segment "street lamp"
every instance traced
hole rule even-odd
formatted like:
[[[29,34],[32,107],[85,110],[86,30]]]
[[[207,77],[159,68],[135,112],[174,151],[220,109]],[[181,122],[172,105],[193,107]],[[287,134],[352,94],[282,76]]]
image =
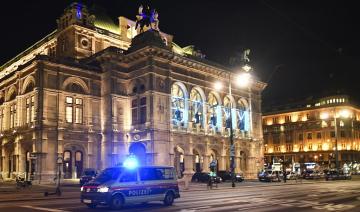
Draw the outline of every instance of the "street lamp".
[[[232,101],[230,101],[230,114],[229,118],[230,120],[229,124],[230,130],[230,134],[229,138],[230,142],[230,169],[232,181],[232,187],[235,187],[235,175],[234,171],[235,167],[235,151],[233,130],[232,121],[232,107],[233,109]],[[251,75],[247,72],[252,68],[248,65],[244,65],[242,68],[245,72],[240,73],[235,79],[240,87],[247,87],[250,81],[251,77]],[[231,73],[229,73],[228,84],[229,82],[229,96],[232,96],[232,88]],[[222,83],[218,81],[217,83],[216,81],[215,86],[214,86],[216,90],[221,90],[223,87]]]
[[[337,171],[339,168],[338,150],[338,137],[337,120],[338,116],[336,113],[336,108],[333,108],[334,125],[335,137],[335,167]],[[351,115],[350,111],[345,109],[339,111],[339,117],[345,118],[349,118]],[[320,114],[320,118],[323,120],[328,119],[329,115],[327,112],[322,112],[324,113]]]

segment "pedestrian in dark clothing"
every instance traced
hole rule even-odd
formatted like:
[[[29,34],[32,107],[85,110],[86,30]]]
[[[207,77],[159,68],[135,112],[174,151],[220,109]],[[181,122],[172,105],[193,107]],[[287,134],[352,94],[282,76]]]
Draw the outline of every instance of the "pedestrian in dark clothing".
[[[285,184],[287,179],[287,174],[285,170],[283,173],[283,180]]]

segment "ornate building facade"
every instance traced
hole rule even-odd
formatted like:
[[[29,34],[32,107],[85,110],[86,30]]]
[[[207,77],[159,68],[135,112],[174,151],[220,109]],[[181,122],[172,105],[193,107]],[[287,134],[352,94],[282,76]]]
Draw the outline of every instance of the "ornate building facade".
[[[360,112],[359,107],[352,103],[347,95],[338,95],[336,96],[330,96],[318,99],[314,99],[291,105],[286,105],[274,108],[270,111],[264,112],[263,117],[263,121],[265,161],[269,163],[283,161],[289,167],[295,163],[299,163],[305,169],[305,163],[315,163],[324,168],[335,168],[336,143],[337,143],[338,159],[341,168],[345,164],[353,164],[360,161]]]
[[[118,26],[103,13],[93,10],[88,10],[85,6],[75,3],[65,9],[64,13],[58,20],[58,29],[1,67],[0,72],[0,130],[1,156],[0,171],[3,178],[13,178],[19,174],[26,173],[41,182],[52,180],[58,170],[57,158],[62,158],[61,170],[65,178],[71,179],[78,178],[84,168],[89,167],[99,170],[120,163],[130,154],[135,154],[142,164],[172,165],[177,168],[179,176],[189,176],[196,171],[208,171],[210,162],[217,161],[219,171],[229,169],[229,130],[228,126],[230,114],[234,131],[236,171],[244,173],[248,177],[254,177],[263,162],[263,152],[261,114],[261,92],[267,85],[253,78],[250,85],[245,88],[234,87],[231,96],[224,91],[215,91],[213,84],[218,80],[227,81],[233,74],[231,70],[208,61],[190,47],[182,48],[172,42],[173,36],[154,30],[150,30],[139,34],[135,27],[135,22],[120,16]]]

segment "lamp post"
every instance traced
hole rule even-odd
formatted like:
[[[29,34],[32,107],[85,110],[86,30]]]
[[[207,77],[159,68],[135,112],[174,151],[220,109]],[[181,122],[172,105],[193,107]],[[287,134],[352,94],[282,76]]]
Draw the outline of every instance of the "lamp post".
[[[339,168],[338,153],[338,137],[337,122],[336,108],[334,108],[334,123],[335,127],[334,125],[335,135],[335,167],[337,171]]]
[[[230,143],[230,152],[229,150],[230,158],[230,170],[232,185],[232,187],[235,187],[235,171],[234,173],[235,167],[235,154],[234,135],[233,131],[232,114],[233,104],[231,100],[230,101],[230,106],[229,117],[230,121],[229,125],[230,131],[229,139]],[[246,72],[240,74],[237,78],[236,78],[239,84],[240,85],[244,87],[248,85],[250,79],[250,75],[251,74],[247,73],[251,68],[250,66],[246,65],[241,68]],[[228,85],[229,83],[228,90],[229,96],[232,96],[232,88],[231,73],[229,73],[228,76]],[[215,87],[215,89],[219,90],[222,88],[222,84],[220,82],[216,82]],[[222,71],[220,74],[223,73]]]
[[[335,168],[338,170],[340,168],[339,165],[339,160],[338,155],[339,157],[338,148],[338,135],[337,118],[337,111],[335,107],[333,109],[334,124],[334,128],[335,146]],[[350,117],[351,115],[349,111],[346,109],[344,109],[339,111],[339,117],[346,118]],[[323,120],[324,120],[328,119],[329,115],[329,114],[325,112],[325,113],[320,114],[320,118]]]

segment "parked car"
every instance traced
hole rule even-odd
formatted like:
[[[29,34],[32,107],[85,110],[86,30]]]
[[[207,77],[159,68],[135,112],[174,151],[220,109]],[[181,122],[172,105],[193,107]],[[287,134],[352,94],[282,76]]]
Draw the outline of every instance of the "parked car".
[[[209,181],[209,177],[210,177],[208,172],[196,172],[192,177],[192,182],[198,182],[207,183]],[[220,183],[222,182],[222,178],[218,176],[216,176],[215,175],[214,180],[216,183]]]
[[[295,180],[297,177],[296,173],[294,172],[287,171],[286,174],[287,181],[288,180]]]
[[[84,170],[82,176],[80,178],[80,186],[81,186],[95,178],[97,174],[96,170],[92,168],[88,168]]]
[[[282,173],[279,171],[267,170],[263,170],[265,171],[260,172],[258,176],[259,181],[273,182],[276,181],[280,182],[282,178]]]
[[[303,179],[319,179],[323,177],[324,176],[323,173],[319,172],[321,171],[313,170],[305,170],[303,174]]]
[[[330,180],[350,180],[351,178],[351,174],[349,173],[344,173],[343,170],[331,170],[326,173],[325,178],[327,181]]]
[[[231,173],[227,171],[218,171],[217,174],[220,178],[221,176],[221,178],[223,182],[227,181],[231,181],[232,179]],[[241,182],[244,181],[244,177],[240,174],[239,173],[235,173],[235,178],[237,182]]]

